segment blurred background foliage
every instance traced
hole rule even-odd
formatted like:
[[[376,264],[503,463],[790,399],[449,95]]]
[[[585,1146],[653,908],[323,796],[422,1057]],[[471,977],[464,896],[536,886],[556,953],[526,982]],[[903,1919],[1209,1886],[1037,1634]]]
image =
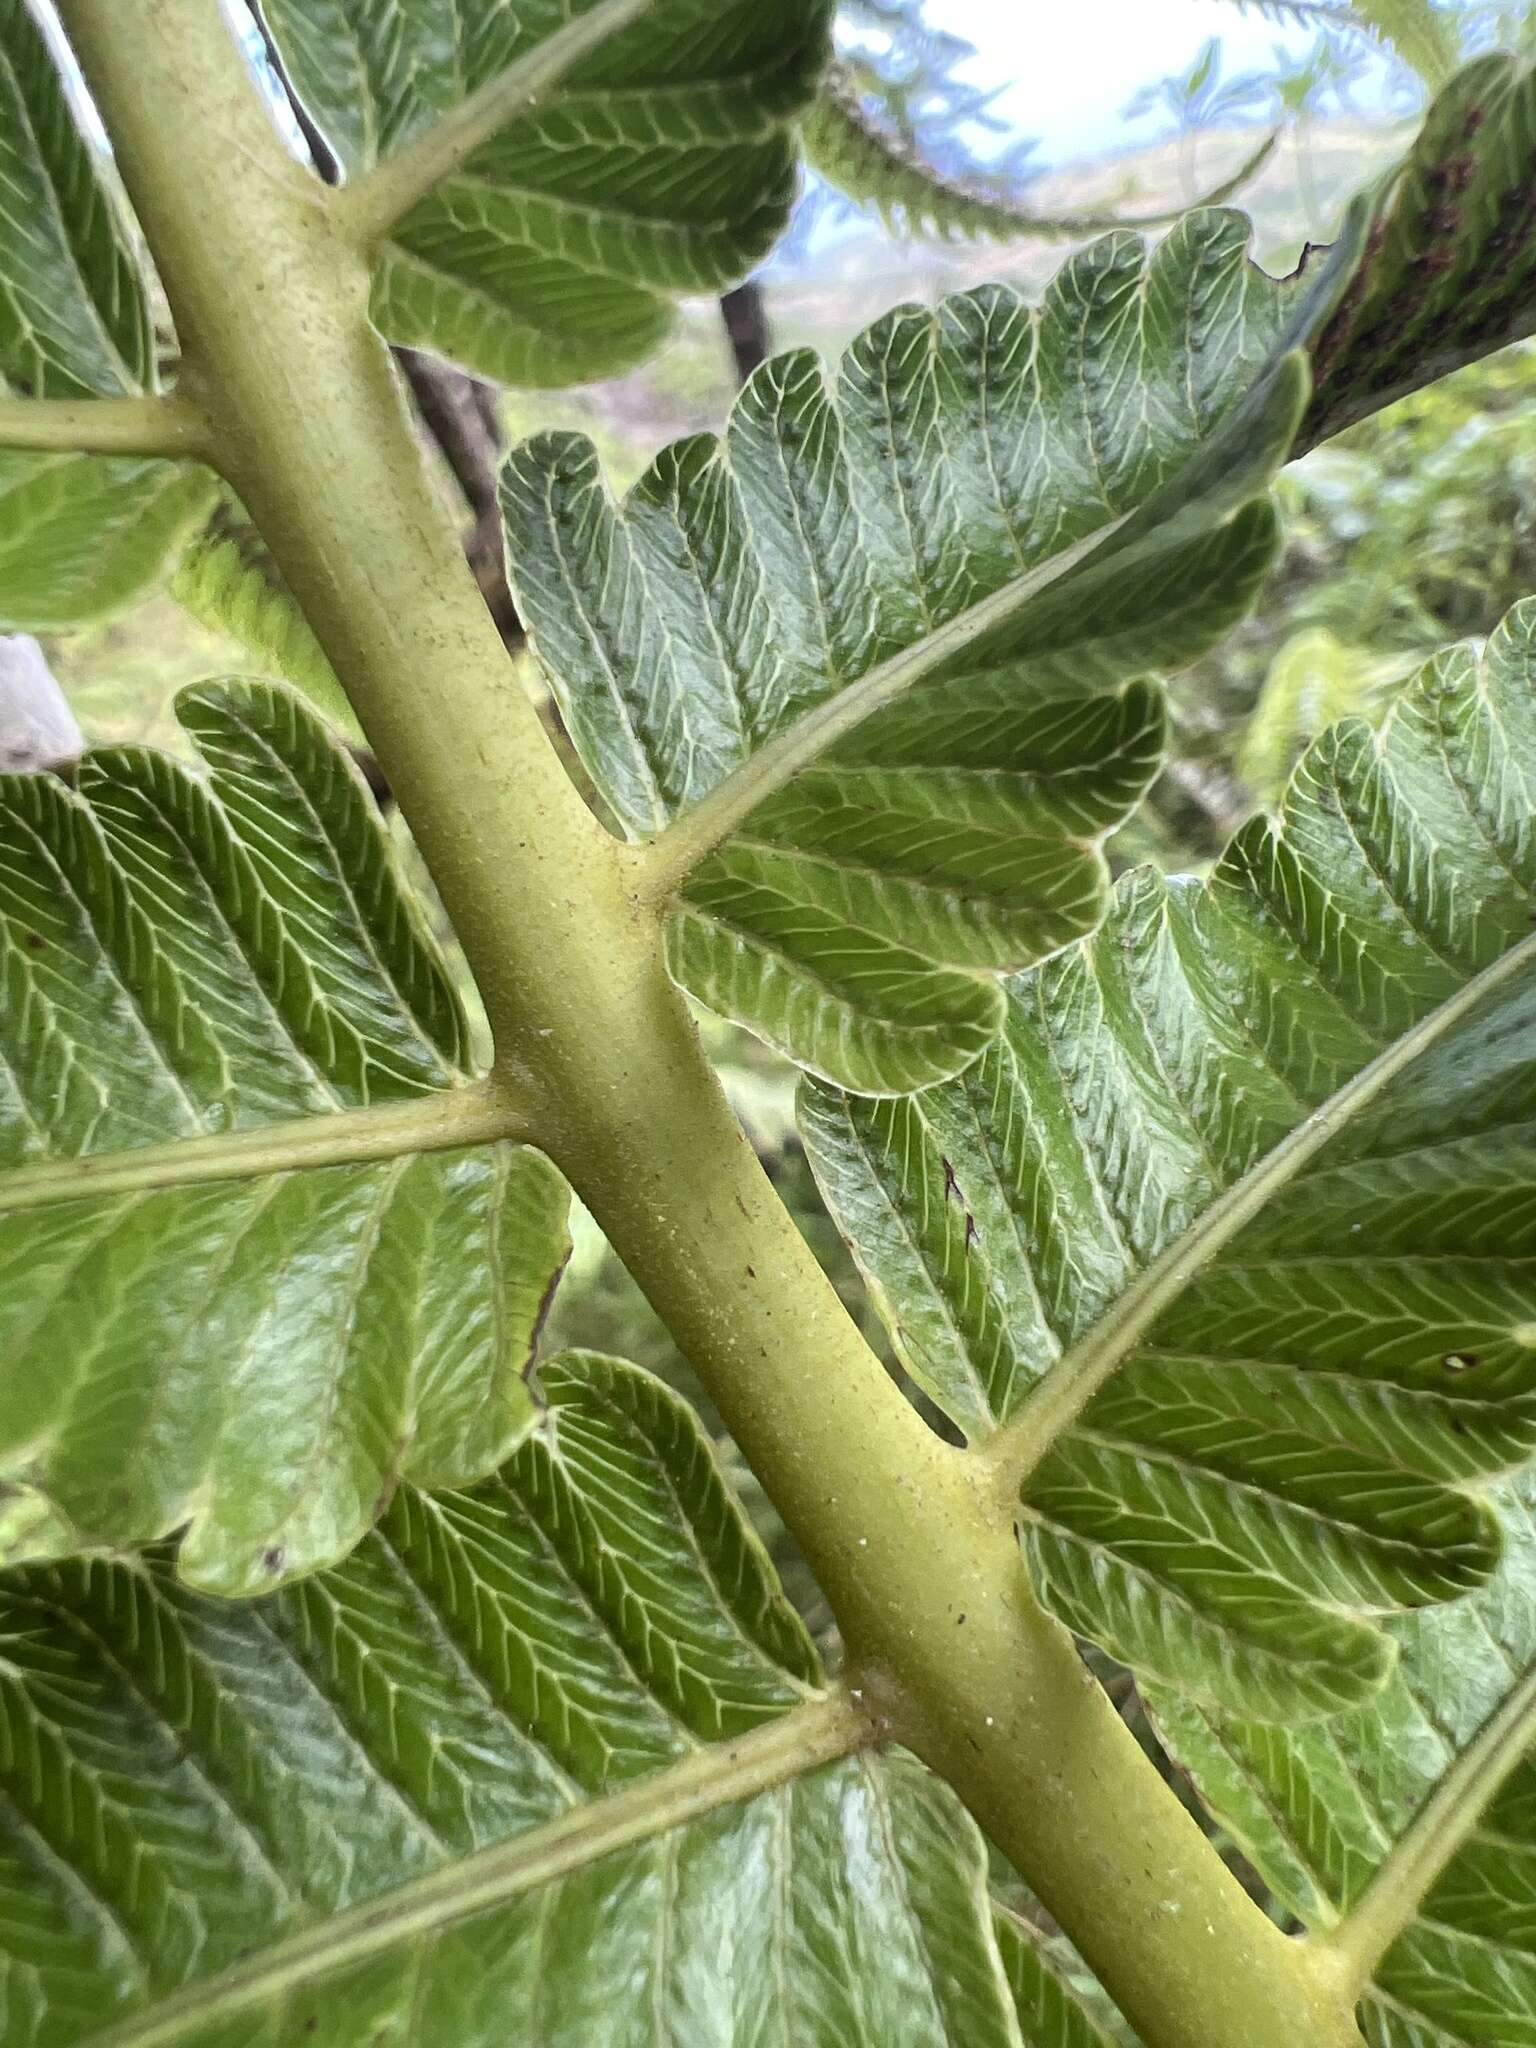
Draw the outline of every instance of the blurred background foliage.
[[[600,386],[553,394],[473,395],[457,424],[489,447],[550,424],[588,432],[621,488],[667,440],[721,424],[743,369],[765,348],[809,343],[831,355],[883,308],[1001,276],[1036,294],[1071,245],[1108,217],[1163,218],[1243,171],[1270,134],[1275,142],[1234,199],[1253,219],[1255,257],[1273,270],[1292,267],[1307,243],[1326,239],[1346,197],[1391,164],[1409,137],[1425,91],[1421,71],[1363,17],[1417,21],[1420,68],[1491,43],[1536,49],[1531,5],[1337,5],[1285,0],[1098,0],[1106,19],[1116,5],[1167,17],[1169,67],[1116,108],[1137,134],[1048,160],[1016,117],[1030,85],[1001,68],[1020,31],[979,49],[952,24],[990,18],[963,0],[845,0],[839,23],[839,94],[853,121],[852,195],[812,171],[785,244],[748,292],[687,307],[673,342],[643,369]],[[1277,801],[1298,751],[1326,723],[1351,711],[1378,718],[1416,665],[1448,640],[1488,633],[1513,600],[1536,590],[1536,346],[1518,346],[1402,402],[1295,463],[1281,479],[1285,552],[1263,600],[1242,630],[1174,685],[1175,749],[1143,812],[1110,847],[1111,861],[1198,870],[1255,807]],[[171,588],[93,630],[50,639],[45,650],[90,741],[179,745],[171,702],[187,682],[230,670],[284,673],[345,723],[323,655],[264,579],[260,547],[235,506],[224,505]],[[890,1352],[851,1263],[823,1211],[793,1130],[793,1077],[772,1054],[716,1019],[700,1018],[727,1085],[768,1170],[851,1309],[888,1361]],[[572,1263],[545,1332],[547,1350],[574,1343],[623,1354],[665,1375],[710,1412],[669,1338],[587,1218],[577,1215]],[[829,1626],[820,1598],[750,1477],[725,1445],[741,1487],[813,1628]],[[440,430],[433,430],[446,504],[484,514]],[[540,685],[511,620],[508,642],[530,688]],[[476,559],[473,528],[466,543],[494,609],[495,571]],[[1255,16],[1271,38],[1269,59],[1253,62]],[[401,362],[427,418],[420,365]],[[1237,23],[1247,30],[1237,59],[1226,45]]]

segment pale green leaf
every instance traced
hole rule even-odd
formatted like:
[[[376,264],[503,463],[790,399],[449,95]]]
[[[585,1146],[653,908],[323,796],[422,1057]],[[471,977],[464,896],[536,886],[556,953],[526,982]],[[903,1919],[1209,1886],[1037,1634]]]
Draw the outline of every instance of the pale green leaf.
[[[399,1479],[457,1484],[493,1468],[534,1413],[522,1378],[545,1297],[564,1252],[565,1190],[548,1164],[523,1148],[487,1147],[259,1175],[140,1187],[94,1195],[84,1166],[46,1206],[27,1205],[40,1162],[103,1160],[174,1140],[213,1137],[451,1090],[466,1079],[466,1025],[446,973],[400,885],[371,800],[349,763],[289,693],[256,683],[190,691],[178,711],[203,755],[203,777],[148,749],[87,755],[76,796],[50,777],[12,777],[0,787],[0,1186],[0,1494],[9,1489],[3,1555],[141,1542],[189,1524],[180,1565],[191,1581],[227,1592],[256,1590],[343,1554],[386,1505]]]
[[[795,188],[794,120],[825,58],[826,10],[822,0],[791,0],[765,9],[757,0],[661,0],[585,58],[394,227],[380,252],[372,302],[375,322],[392,341],[434,349],[499,382],[553,386],[612,374],[649,354],[669,328],[673,295],[717,289],[752,268],[782,229]],[[455,0],[427,9],[402,9],[392,0],[263,0],[263,12],[299,94],[351,179],[400,149],[582,12],[564,0],[505,0],[493,7]]]
[[[156,384],[155,342],[144,277],[95,152],[82,134],[57,64],[27,0],[0,0],[0,387],[43,399],[111,396],[152,391]],[[19,453],[0,448],[0,629],[50,631],[95,621],[124,608],[155,583],[212,502],[212,481],[196,466],[151,459]]]
[[[1450,10],[1435,4],[1435,0],[1351,0],[1352,9],[1375,38],[1393,50],[1432,86],[1441,86],[1455,69],[1460,49],[1457,25]]]
[[[1055,1966],[1035,1930],[1015,1913],[999,1906],[994,1915],[994,1936],[1019,2018],[1023,2048],[1109,2048],[1108,2038],[1072,1991],[1062,1971]]]
[[[1247,260],[1247,225],[1231,214],[1196,214],[1151,253],[1130,235],[1109,237],[1071,259],[1035,310],[1006,287],[987,287],[928,310],[900,307],[855,341],[831,380],[808,351],[775,358],[747,386],[720,441],[698,436],[665,451],[619,507],[606,493],[590,443],[547,435],[514,452],[502,480],[516,595],[577,747],[627,833],[687,851],[668,939],[673,971],[687,988],[820,1074],[866,1093],[904,1092],[956,1072],[994,1035],[1001,1011],[989,971],[1026,964],[1097,921],[1105,875],[1097,843],[1134,804],[1155,761],[1154,713],[1145,686],[1109,698],[1130,676],[1188,661],[1243,613],[1273,554],[1274,514],[1260,494],[1291,440],[1301,381],[1290,339],[1326,315],[1347,251],[1283,321],[1274,285]]]
[[[1236,760],[1237,773],[1259,799],[1268,802],[1279,796],[1303,747],[1331,724],[1353,712],[1368,713],[1383,694],[1386,682],[1400,678],[1407,664],[1346,643],[1326,628],[1307,628],[1288,637],[1269,663]]]
[[[238,505],[220,505],[208,527],[185,552],[170,583],[171,596],[200,624],[237,642],[261,669],[293,684],[324,714],[345,730],[357,730],[339,681],[314,632],[288,590],[262,539]]]
[[[8,2048],[364,2047],[383,2041],[493,2048],[1101,2048],[1017,1923],[994,1928],[982,1841],[950,1792],[901,1755],[843,1755],[869,1735],[850,1710],[826,1699],[815,1653],[725,1486],[693,1414],[656,1381],[616,1362],[576,1353],[543,1368],[543,1422],[498,1475],[470,1491],[427,1498],[408,1485],[347,1563],[256,1603],[222,1604],[188,1592],[164,1560],[31,1569],[0,1584],[0,2002]]]
[[[1432,86],[1441,86],[1454,70],[1461,45],[1459,31],[1451,10],[1437,6],[1434,0],[1235,0],[1239,7],[1259,13],[1281,25],[1305,27],[1323,32],[1352,31],[1368,36],[1393,51]]]
[[[210,473],[197,466],[150,458],[26,454],[0,449],[0,630],[50,632],[92,623],[126,608],[160,580],[175,555],[210,512],[217,488]]]
[[[1287,1728],[1223,1719],[1159,1693],[1152,1700],[1163,1736],[1285,1907],[1311,1928],[1327,1931],[1356,1903],[1432,1796],[1450,1781],[1482,1731],[1536,1680],[1536,1537],[1528,1478],[1498,1499],[1509,1537],[1506,1556],[1493,1582],[1473,1598],[1387,1623],[1400,1654],[1392,1679],[1366,1709],[1338,1716],[1322,1727]],[[1528,1756],[1512,1772],[1428,1894],[1413,1921],[1379,1963],[1360,2015],[1370,2048],[1525,2048],[1536,2036],[1536,1765]]]
[[[1209,884],[1129,876],[1102,931],[1011,986],[1005,1035],[959,1082],[889,1105],[807,1087],[801,1120],[822,1187],[870,1275],[909,1369],[973,1438],[1025,1406],[1075,1425],[1048,1449],[1024,1490],[1023,1535],[1039,1594],[1065,1621],[1137,1669],[1201,1700],[1260,1717],[1305,1717],[1358,1702],[1386,1678],[1393,1647],[1371,1616],[1455,1596],[1486,1580],[1497,1553],[1497,1525],[1477,1489],[1536,1446],[1536,1352],[1528,1344],[1536,1269],[1533,910],[1536,904],[1536,601],[1513,611],[1481,660],[1464,648],[1440,657],[1398,699],[1378,732],[1355,720],[1332,729],[1304,758],[1281,815],[1240,832]]]

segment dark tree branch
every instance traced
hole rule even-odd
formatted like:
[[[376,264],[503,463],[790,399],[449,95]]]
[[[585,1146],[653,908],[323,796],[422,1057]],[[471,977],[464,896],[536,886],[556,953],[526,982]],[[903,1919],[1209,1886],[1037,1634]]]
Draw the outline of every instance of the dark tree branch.
[[[334,187],[341,182],[341,166],[328,141],[313,120],[294,86],[278,47],[265,19],[261,0],[248,0],[249,11],[261,37],[268,68],[281,88],[292,116],[316,171],[323,183]]]
[[[750,279],[722,295],[719,302],[725,331],[738,382],[743,384],[771,352],[772,343],[762,286],[754,279]]]
[[[445,460],[472,515],[473,522],[465,538],[465,553],[488,607],[507,645],[520,644],[524,632],[508,586],[496,479],[505,446],[494,389],[424,351],[401,347],[393,351],[408,383],[420,420]]]

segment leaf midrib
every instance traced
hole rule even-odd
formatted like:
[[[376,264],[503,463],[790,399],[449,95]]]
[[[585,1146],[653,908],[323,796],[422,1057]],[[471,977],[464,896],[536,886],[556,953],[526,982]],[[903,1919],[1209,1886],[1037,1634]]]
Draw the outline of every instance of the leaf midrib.
[[[478,1851],[273,1943],[266,1953],[171,1994],[155,2008],[82,2037],[79,2048],[171,2048],[251,2007],[283,1997],[304,1984],[431,1935],[621,1849],[645,1842],[725,1805],[737,1803],[866,1748],[876,1731],[848,1695],[838,1690],[794,1708],[743,1737],[708,1746],[664,1770],[496,1845]]]
[[[1108,521],[974,603],[823,699],[745,760],[712,790],[685,810],[650,841],[650,890],[662,901],[676,893],[702,859],[722,843],[758,805],[874,713],[1013,618],[1035,598],[1072,573],[1113,541],[1137,514],[1131,510]]]
[[[243,1127],[231,1133],[193,1134],[159,1143],[67,1158],[39,1160],[0,1173],[0,1215],[66,1203],[214,1182],[236,1182],[331,1166],[363,1164],[394,1158],[528,1140],[522,1112],[489,1083],[471,1082],[392,1102]]]

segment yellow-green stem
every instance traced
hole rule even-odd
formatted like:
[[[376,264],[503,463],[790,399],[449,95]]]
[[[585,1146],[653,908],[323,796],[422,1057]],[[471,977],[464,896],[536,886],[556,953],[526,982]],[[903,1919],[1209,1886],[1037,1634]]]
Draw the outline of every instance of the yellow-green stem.
[[[400,1102],[313,1115],[294,1120],[68,1159],[47,1160],[0,1174],[0,1215],[76,1201],[148,1193],[161,1188],[224,1182],[525,1139],[530,1135],[519,1107],[491,1083],[474,1083]]]
[[[206,451],[206,425],[197,410],[176,396],[146,395],[76,400],[0,396],[0,448],[37,452],[202,458]]]
[[[212,422],[220,458],[313,624],[397,793],[475,969],[496,1037],[498,1067],[701,1376],[820,1579],[847,1638],[854,1675],[877,1693],[898,1734],[945,1774],[1075,1939],[1151,2048],[1360,2048],[1348,2010],[1239,1887],[1081,1668],[1070,1640],[1031,1603],[1013,1533],[986,1501],[965,1456],[938,1442],[896,1392],[815,1264],[733,1120],[661,960],[656,914],[638,896],[639,862],[599,830],[564,774],[517,682],[426,479],[387,353],[366,319],[368,277],[355,241],[281,145],[212,0],[151,0],[125,27],[121,0],[62,0],[61,9],[160,268],[186,353],[185,382]]]

